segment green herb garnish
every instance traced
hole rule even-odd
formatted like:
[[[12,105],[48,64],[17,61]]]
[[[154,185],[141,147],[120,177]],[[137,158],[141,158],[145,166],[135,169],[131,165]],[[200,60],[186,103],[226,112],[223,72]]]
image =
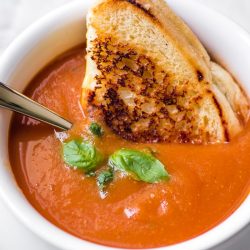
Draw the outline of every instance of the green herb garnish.
[[[104,133],[101,126],[97,123],[96,122],[92,122],[90,125],[89,130],[90,128],[91,133],[99,137],[101,137]]]
[[[65,163],[66,163],[72,167],[76,167],[77,168],[82,169],[86,172],[88,172],[96,167],[100,164],[102,158],[100,153],[97,150],[94,145],[89,142],[85,141],[82,140],[84,139],[75,139],[77,140],[72,140],[68,142],[63,144],[63,155]]]
[[[169,175],[165,169],[163,164],[160,161],[150,154],[145,153],[137,150],[129,149],[122,149],[117,151],[112,155],[110,156],[109,161],[109,165],[115,170],[119,170],[128,174],[134,178],[134,179],[144,181],[150,183],[155,183],[160,181],[169,179]]]
[[[105,170],[100,173],[97,177],[97,184],[99,188],[99,189],[102,193],[106,187],[113,179],[114,175],[112,169],[108,170]]]

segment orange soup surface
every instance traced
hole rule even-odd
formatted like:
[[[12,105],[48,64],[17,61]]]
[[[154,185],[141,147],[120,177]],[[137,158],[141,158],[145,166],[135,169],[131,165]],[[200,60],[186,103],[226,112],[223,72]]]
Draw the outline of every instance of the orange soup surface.
[[[236,210],[249,193],[250,161],[250,123],[241,135],[228,144],[203,146],[193,145],[158,144],[139,144],[126,141],[113,134],[108,128],[104,127],[105,132],[103,137],[99,139],[92,136],[89,130],[89,119],[82,109],[80,103],[81,86],[85,70],[84,47],[66,53],[41,71],[31,82],[25,92],[28,96],[65,117],[74,123],[74,127],[66,133],[21,115],[14,115],[11,126],[9,138],[9,151],[11,163],[17,182],[30,203],[47,219],[62,229],[83,239],[102,244],[115,247],[138,248],[145,248],[169,245],[190,239],[203,233],[220,223]],[[156,152],[156,156],[166,167],[170,175],[170,179],[156,184],[150,184],[134,180],[128,177],[117,178],[108,186],[106,196],[100,195],[96,182],[96,177],[86,177],[82,171],[73,169],[65,164],[62,157],[62,141],[66,138],[75,138],[81,137],[92,141],[102,153],[106,157],[121,148],[131,148],[142,150],[149,147]]]

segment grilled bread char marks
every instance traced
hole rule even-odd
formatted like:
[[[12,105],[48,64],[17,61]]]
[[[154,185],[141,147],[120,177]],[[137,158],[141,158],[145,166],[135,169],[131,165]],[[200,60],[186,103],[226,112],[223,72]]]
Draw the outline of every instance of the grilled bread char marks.
[[[106,32],[125,40],[140,47],[145,48],[145,43],[150,41],[153,48],[147,47],[148,51],[154,53],[154,49],[158,49],[161,55],[166,58],[166,51],[174,56],[178,57],[178,53],[182,53],[181,57],[185,57],[186,65],[190,72],[184,72],[189,75],[190,80],[194,77],[206,81],[212,81],[211,73],[208,67],[210,67],[210,60],[208,55],[202,45],[191,31],[180,18],[179,18],[170,10],[165,1],[159,0],[154,1],[150,0],[103,0],[97,7],[92,10],[92,15],[97,17],[100,15],[104,18],[93,18],[91,24],[97,32]],[[115,22],[116,21],[120,22],[123,17],[123,26],[122,28],[119,23],[116,27]],[[179,60],[183,60],[183,58],[176,58],[176,67],[178,67]],[[156,41],[152,41],[150,36],[157,36]],[[146,25],[145,31],[141,30],[142,25]],[[124,15],[123,10],[126,10],[127,17]],[[126,30],[122,30],[125,26]],[[160,38],[163,38],[160,43]],[[157,55],[159,60],[160,60],[159,55]],[[178,27],[176,24],[178,21]],[[176,49],[178,52],[176,55]]]
[[[88,91],[88,97],[83,98],[89,102],[87,106],[90,113],[99,110],[103,116],[106,123],[115,133],[129,140],[145,142],[156,142],[160,141],[184,143],[191,142],[200,143],[205,141],[214,140],[213,135],[208,133],[203,126],[198,126],[197,121],[198,111],[196,107],[201,105],[203,98],[194,92],[190,92],[188,82],[181,85],[175,85],[171,75],[164,70],[156,66],[149,57],[139,53],[127,44],[120,44],[112,38],[108,37],[102,38],[99,37],[92,41],[92,49],[89,53],[91,60],[95,62],[98,72],[94,80],[96,83],[94,89]],[[213,95],[207,89],[206,95]],[[222,134],[227,137],[228,134]],[[222,115],[219,109],[220,116]]]
[[[145,10],[139,2],[120,0],[106,0],[93,9],[88,16],[87,49],[87,70],[83,85],[82,100],[83,106],[93,113],[99,114],[113,131],[126,139],[143,142],[159,141],[184,143],[189,142],[197,143],[216,142],[222,142],[228,140],[240,127],[234,113],[230,110],[229,115],[225,115],[230,107],[223,98],[219,95],[215,95],[212,90],[211,73],[206,60],[207,56],[202,51],[202,45],[198,46],[189,42],[195,39],[181,39],[177,28],[169,21],[160,21],[162,18],[153,7]],[[229,126],[228,121],[234,121],[233,126]],[[185,28],[184,22],[181,29]],[[169,26],[167,30],[166,22]],[[195,47],[199,47],[196,52]]]

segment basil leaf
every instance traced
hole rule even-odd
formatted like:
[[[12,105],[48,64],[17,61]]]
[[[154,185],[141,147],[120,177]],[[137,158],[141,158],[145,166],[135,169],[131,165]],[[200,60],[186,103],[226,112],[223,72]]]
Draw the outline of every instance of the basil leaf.
[[[103,171],[98,175],[97,180],[97,184],[99,188],[100,191],[102,191],[105,189],[109,182],[110,183],[113,179],[113,171],[111,170],[105,170]]]
[[[117,151],[112,155],[110,156],[109,161],[109,165],[115,169],[120,171],[125,172],[133,177],[134,179],[144,181],[150,183],[154,183],[158,182],[162,180],[168,180],[169,176],[162,163],[152,155],[135,150],[131,149],[122,149]]]
[[[103,134],[104,133],[101,127],[98,123],[92,122],[90,125],[89,130],[90,128],[91,133],[99,137],[101,137]]]
[[[64,143],[63,148],[63,155],[65,163],[73,167],[78,167],[76,168],[82,169],[88,172],[96,167],[101,162],[101,158],[102,158],[100,154],[96,149],[90,142],[84,141],[82,140],[84,139],[78,139],[76,140],[72,140],[66,143]]]

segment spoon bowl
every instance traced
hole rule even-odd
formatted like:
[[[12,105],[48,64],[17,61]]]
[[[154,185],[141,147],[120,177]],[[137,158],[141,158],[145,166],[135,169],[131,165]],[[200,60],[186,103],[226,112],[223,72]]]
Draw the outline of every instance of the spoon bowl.
[[[72,127],[72,123],[47,108],[36,102],[32,100],[26,96],[12,89],[1,82],[0,83],[0,107],[1,107],[20,113],[40,121],[46,123],[63,130],[68,130]]]

